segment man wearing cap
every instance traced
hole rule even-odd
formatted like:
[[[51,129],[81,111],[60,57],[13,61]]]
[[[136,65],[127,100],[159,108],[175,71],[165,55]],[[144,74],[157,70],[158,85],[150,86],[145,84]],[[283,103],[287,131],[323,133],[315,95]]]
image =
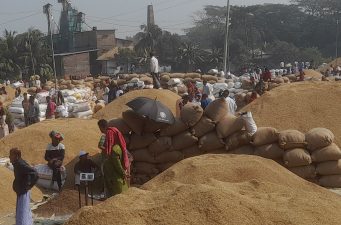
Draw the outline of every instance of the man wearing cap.
[[[64,138],[62,134],[56,131],[51,131],[49,135],[52,141],[47,147],[46,150],[45,155],[45,159],[48,163],[49,168],[53,171],[52,181],[51,185],[52,187],[55,181],[56,181],[58,185],[59,191],[61,191],[62,185],[61,173],[61,169],[63,162],[65,154],[65,147],[61,142]]]
[[[75,184],[77,185],[81,184],[80,183],[79,177],[81,173],[94,173],[99,170],[99,166],[92,160],[88,158],[89,153],[88,153],[83,150],[81,150],[79,154],[79,161],[75,164],[74,168],[75,178]]]

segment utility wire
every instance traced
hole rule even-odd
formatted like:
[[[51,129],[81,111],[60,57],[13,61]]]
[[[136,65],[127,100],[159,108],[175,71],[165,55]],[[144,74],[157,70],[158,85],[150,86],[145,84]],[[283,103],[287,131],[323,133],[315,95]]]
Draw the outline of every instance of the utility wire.
[[[0,23],[0,25],[3,25],[17,21],[26,19],[27,18],[35,16],[39,14],[42,14],[42,12],[38,11],[40,12],[37,12],[33,14],[28,15],[23,17],[18,18],[6,21],[2,23]]]

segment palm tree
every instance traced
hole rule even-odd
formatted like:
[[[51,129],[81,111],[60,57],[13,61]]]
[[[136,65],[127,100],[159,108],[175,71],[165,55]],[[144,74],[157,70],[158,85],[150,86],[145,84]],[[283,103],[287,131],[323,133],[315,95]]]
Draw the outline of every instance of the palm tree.
[[[193,71],[193,69],[195,65],[204,61],[202,54],[202,52],[197,45],[190,43],[183,43],[178,52],[178,56],[177,58],[179,62],[183,63],[186,67],[186,71],[188,72]]]
[[[214,48],[208,53],[208,54],[207,58],[209,63],[210,64],[212,68],[217,68],[221,67],[222,64],[224,59],[223,58],[223,54],[222,49]]]
[[[142,32],[140,32],[135,36],[138,41],[138,42],[135,47],[136,52],[140,53],[138,54],[143,54],[143,53],[146,49],[151,51],[155,51],[155,48],[162,35],[162,30],[156,25],[151,26],[149,27],[145,25],[142,25],[141,28]]]
[[[16,36],[16,32],[5,30],[4,37],[0,39],[0,72],[2,77],[4,78],[13,77],[18,78],[21,73],[21,68],[19,64],[18,52]]]

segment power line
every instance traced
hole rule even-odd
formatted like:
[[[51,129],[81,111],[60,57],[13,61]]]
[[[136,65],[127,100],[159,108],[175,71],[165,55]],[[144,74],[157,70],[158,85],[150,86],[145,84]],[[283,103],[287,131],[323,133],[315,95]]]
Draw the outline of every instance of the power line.
[[[29,10],[31,11],[26,11],[12,12],[0,12],[0,16],[3,15],[12,15],[25,14],[35,12],[35,10]]]
[[[30,17],[36,16],[37,15],[42,13],[40,12],[40,11],[33,14],[28,15],[23,17],[18,18],[6,21],[2,23],[0,23],[0,25],[4,25],[9,23],[21,20],[26,19]]]

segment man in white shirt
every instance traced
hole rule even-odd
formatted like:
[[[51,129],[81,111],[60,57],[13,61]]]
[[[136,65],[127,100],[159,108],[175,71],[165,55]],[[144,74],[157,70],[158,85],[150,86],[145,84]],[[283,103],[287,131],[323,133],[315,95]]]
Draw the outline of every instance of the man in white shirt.
[[[150,61],[150,67],[151,73],[153,80],[154,89],[158,89],[162,86],[160,84],[159,73],[159,65],[158,60],[154,55],[153,53],[150,53],[151,60]]]
[[[237,106],[235,100],[233,100],[233,99],[229,97],[229,92],[228,90],[224,90],[222,94],[222,97],[226,99],[225,100],[228,105],[228,110],[229,114],[235,115],[237,108]]]

